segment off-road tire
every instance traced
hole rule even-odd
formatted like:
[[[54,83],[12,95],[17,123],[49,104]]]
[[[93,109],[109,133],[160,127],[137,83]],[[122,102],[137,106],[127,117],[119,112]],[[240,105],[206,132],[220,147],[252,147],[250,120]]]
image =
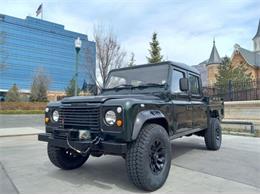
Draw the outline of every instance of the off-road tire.
[[[48,142],[48,146],[47,153],[48,151],[48,156],[51,162],[56,166],[62,169],[67,170],[75,169],[80,167],[85,163],[89,156],[89,153],[87,156],[83,156],[71,150],[63,148],[57,147],[49,143]]]
[[[217,118],[210,118],[209,125],[208,129],[206,129],[204,137],[206,146],[208,150],[217,150],[221,147],[222,137],[222,131],[219,119]]]
[[[127,172],[130,179],[137,187],[143,190],[148,191],[154,191],[160,188],[165,182],[168,176],[170,170],[171,164],[171,146],[170,142],[169,137],[166,131],[162,126],[155,124],[148,124],[143,127],[138,136],[135,142],[131,143],[128,147],[126,158],[126,162]],[[153,165],[154,159],[152,159],[151,154],[154,150],[153,146],[156,142],[161,144],[163,149],[158,149],[158,159],[160,158],[160,162],[162,158],[161,157],[164,152],[164,163],[160,171],[156,173]]]

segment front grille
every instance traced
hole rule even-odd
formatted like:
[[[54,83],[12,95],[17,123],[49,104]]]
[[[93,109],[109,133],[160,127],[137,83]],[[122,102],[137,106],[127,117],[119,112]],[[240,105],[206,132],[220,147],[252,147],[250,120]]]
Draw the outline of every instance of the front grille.
[[[66,129],[74,129],[85,130],[96,131],[100,130],[100,106],[96,105],[86,105],[79,104],[75,105],[65,105],[60,108],[60,120],[59,118],[60,127]]]

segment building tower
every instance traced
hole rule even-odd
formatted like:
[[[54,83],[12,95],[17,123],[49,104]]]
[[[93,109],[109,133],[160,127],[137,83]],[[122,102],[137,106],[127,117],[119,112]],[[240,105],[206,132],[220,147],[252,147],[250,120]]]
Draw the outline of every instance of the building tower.
[[[258,29],[256,34],[253,38],[254,47],[254,51],[257,53],[260,53],[260,21],[259,19]]]
[[[208,79],[208,85],[214,85],[216,82],[216,75],[218,72],[218,68],[222,61],[217,50],[215,43],[215,38],[213,41],[213,47],[211,52],[210,57],[207,63]]]

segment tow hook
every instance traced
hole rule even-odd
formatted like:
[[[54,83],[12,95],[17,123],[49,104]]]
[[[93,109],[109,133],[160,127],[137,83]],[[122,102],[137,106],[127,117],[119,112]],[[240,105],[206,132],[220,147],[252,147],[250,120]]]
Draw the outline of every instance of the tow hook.
[[[83,156],[87,156],[89,153],[91,149],[94,145],[98,145],[102,139],[100,136],[96,136],[91,142],[90,146],[84,151],[82,151],[72,146],[69,141],[69,136],[67,136],[67,144],[69,147],[69,148],[82,155]]]
[[[98,145],[100,142],[101,141],[101,137],[100,136],[96,136],[94,139],[94,141],[93,139],[91,144],[96,145]]]

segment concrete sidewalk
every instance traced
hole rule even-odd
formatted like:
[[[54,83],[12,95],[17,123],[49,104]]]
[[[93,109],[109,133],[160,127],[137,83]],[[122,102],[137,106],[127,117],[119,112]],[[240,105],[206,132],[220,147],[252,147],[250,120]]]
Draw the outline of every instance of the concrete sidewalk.
[[[3,193],[14,194],[18,193],[18,191],[16,187],[12,182],[12,180],[7,173],[7,172],[1,162],[0,163],[0,191],[1,195]]]
[[[13,136],[20,136],[31,135],[35,135],[43,132],[44,131],[44,127],[40,126],[41,127],[27,127],[11,128],[0,128],[0,137]]]
[[[6,115],[0,114],[0,137],[11,136],[31,135],[34,135],[43,132],[45,128],[44,119],[44,115],[42,114],[32,114]]]
[[[42,114],[4,114],[0,114],[0,128],[4,128],[3,129],[7,128],[11,128],[28,127],[35,127],[44,126],[44,115]]]
[[[123,193],[143,193],[143,191],[138,190],[129,180],[126,173],[125,162],[122,157],[105,155],[99,158],[90,157],[88,161],[79,169],[67,171],[61,170],[56,167],[49,161],[46,150],[47,143],[37,141],[37,136],[19,136],[15,137],[0,137],[0,161],[1,165],[0,176],[0,193],[101,193],[110,193],[114,194]],[[210,151],[206,150],[203,138],[194,136],[177,139],[172,142],[172,166],[167,180],[164,186],[155,193],[256,193],[260,194],[260,138],[236,136],[224,135],[222,147],[219,151]]]

